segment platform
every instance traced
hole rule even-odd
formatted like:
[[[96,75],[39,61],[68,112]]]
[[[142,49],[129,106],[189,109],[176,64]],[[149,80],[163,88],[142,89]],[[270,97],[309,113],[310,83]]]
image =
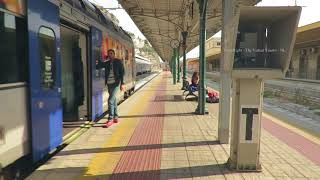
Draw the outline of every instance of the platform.
[[[172,85],[172,78],[170,72],[163,72],[142,88],[119,106],[120,114],[120,122],[108,128],[103,128],[104,119],[97,123],[46,163],[33,172],[33,174],[26,179],[31,180],[53,180],[92,179],[96,180],[105,179],[131,179],[142,180],[165,179],[320,179],[320,140],[280,121],[275,118],[265,114],[262,120],[261,156],[262,172],[243,173],[229,170],[226,166],[229,152],[229,145],[222,145],[217,142],[218,114],[219,104],[207,104],[210,114],[201,116],[193,114],[197,105],[197,101],[185,101],[181,90],[181,84]]]

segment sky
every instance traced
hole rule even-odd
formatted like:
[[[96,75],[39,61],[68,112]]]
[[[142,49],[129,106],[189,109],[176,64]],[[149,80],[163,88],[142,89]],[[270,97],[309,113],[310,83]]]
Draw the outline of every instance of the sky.
[[[119,25],[125,30],[133,33],[137,36],[143,39],[146,39],[129,16],[124,9],[118,9],[116,10],[109,10],[109,12],[115,15],[119,21]],[[116,0],[88,0],[90,1],[97,4],[102,6],[106,8],[115,8],[119,7],[118,5],[118,1]]]
[[[320,0],[263,0],[257,5],[260,6],[294,6],[296,1],[298,6],[302,6],[302,11],[299,23],[299,27],[305,25],[315,22],[320,21]],[[109,12],[113,13],[119,20],[120,21],[119,25],[125,30],[133,33],[137,36],[143,39],[146,39],[143,35],[133,22],[130,17],[126,12],[126,11],[122,9],[119,9],[115,10],[110,10]],[[90,1],[100,5],[106,8],[114,8],[118,7],[118,1],[116,0],[88,0]],[[191,51],[187,54],[187,58],[196,57],[198,57],[199,51],[198,47]],[[218,37],[221,36],[221,33],[218,33],[214,36]]]

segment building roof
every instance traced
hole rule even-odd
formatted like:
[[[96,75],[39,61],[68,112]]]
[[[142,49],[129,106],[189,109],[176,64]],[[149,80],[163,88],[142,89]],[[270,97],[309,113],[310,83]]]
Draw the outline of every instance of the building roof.
[[[190,62],[198,61],[200,59],[198,58],[189,58],[185,61]]]
[[[317,22],[303,26],[298,28],[298,30],[296,38],[295,46],[299,48],[299,47],[316,46],[320,46],[320,21],[318,22]]]
[[[299,27],[297,33],[300,33],[316,29],[319,29],[320,27],[320,21],[314,23],[308,24],[304,26]]]

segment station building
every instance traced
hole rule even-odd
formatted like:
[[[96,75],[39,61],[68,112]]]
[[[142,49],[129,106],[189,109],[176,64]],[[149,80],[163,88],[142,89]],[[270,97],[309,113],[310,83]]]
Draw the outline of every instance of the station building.
[[[313,23],[299,28],[297,34],[296,41],[293,53],[291,62],[287,73],[287,77],[292,78],[298,78],[314,80],[320,80],[320,20],[319,22]]]

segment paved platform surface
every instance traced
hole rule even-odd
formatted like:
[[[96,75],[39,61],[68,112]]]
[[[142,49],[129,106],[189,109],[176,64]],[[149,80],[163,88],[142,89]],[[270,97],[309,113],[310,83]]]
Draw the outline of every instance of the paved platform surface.
[[[135,179],[139,180],[168,179],[300,179],[320,179],[320,140],[280,121],[275,118],[265,114],[262,121],[261,146],[261,151],[260,155],[262,167],[262,172],[244,173],[229,170],[226,165],[230,149],[229,145],[222,145],[217,142],[218,104],[207,104],[210,114],[201,116],[192,114],[197,106],[197,101],[185,101],[181,94],[181,84],[173,85],[171,76],[168,72],[163,72],[131,97],[119,106],[121,121],[107,129],[102,127],[105,120],[97,123],[91,128],[65,148],[45,164],[40,167],[26,179],[33,180],[53,180],[92,179],[96,180],[109,179]]]

